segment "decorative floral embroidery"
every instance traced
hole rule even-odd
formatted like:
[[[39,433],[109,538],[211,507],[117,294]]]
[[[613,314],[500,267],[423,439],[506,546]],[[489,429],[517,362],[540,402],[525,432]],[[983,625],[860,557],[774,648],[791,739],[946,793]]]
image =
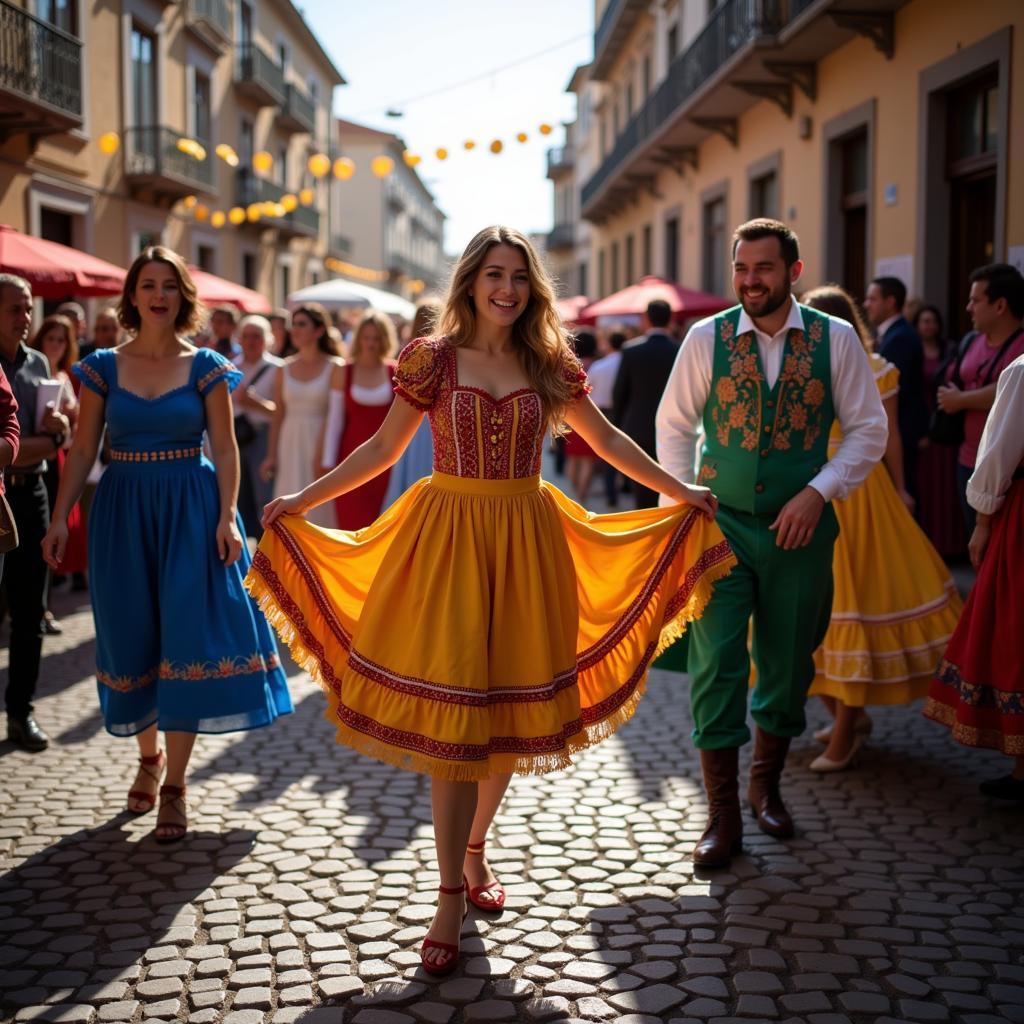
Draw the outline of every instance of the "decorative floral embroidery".
[[[716,385],[717,406],[711,412],[717,440],[724,447],[729,447],[731,432],[738,429],[742,434],[741,447],[749,451],[758,447],[761,418],[761,384],[763,377],[759,366],[754,335],[748,331],[736,337],[733,321],[726,319],[719,326],[720,337],[728,352],[729,376],[721,378]]]
[[[87,380],[93,384],[100,394],[105,395],[108,393],[108,386],[106,382],[99,372],[87,362],[83,361],[75,364],[73,369],[83,380]]]
[[[209,679],[225,678],[271,671],[279,667],[280,663],[276,654],[265,656],[259,652],[246,656],[225,657],[215,661],[173,662],[166,659],[157,667],[137,676],[123,675],[113,675],[98,668],[96,675],[99,682],[116,691],[125,693],[144,688],[155,682],[157,678],[194,681]]]
[[[991,685],[972,683],[964,678],[959,667],[943,658],[936,672],[936,679],[955,691],[956,698],[961,705],[980,711],[991,711],[1008,716],[1024,716],[1024,693],[1001,690]]]
[[[220,363],[198,380],[196,387],[201,394],[205,394],[208,387],[219,377],[232,373],[237,373],[237,370],[231,363]]]
[[[813,354],[823,338],[822,320],[814,316],[807,332],[797,329],[790,329],[787,339],[787,348],[778,384],[778,408],[771,445],[778,450],[787,450],[793,445],[792,432],[802,432],[802,447],[804,451],[810,451],[822,433],[822,408],[825,397],[824,382],[812,377]]]
[[[707,462],[703,462],[700,469],[697,482],[704,485],[718,477],[718,470]]]

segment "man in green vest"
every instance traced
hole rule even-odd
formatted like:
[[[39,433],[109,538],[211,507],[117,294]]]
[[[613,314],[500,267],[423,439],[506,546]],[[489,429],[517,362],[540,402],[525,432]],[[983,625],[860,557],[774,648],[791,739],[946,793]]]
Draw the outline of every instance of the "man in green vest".
[[[709,805],[709,822],[693,853],[697,866],[722,867],[743,847],[737,752],[751,738],[746,719],[750,672],[748,629],[753,620],[752,647],[757,679],[749,704],[757,730],[747,798],[760,830],[778,838],[792,837],[794,827],[779,790],[790,739],[804,731],[806,695],[814,676],[813,654],[828,628],[832,597],[832,553],[839,526],[830,503],[860,485],[884,453],[887,435],[886,418],[862,343],[851,325],[796,303],[791,292],[803,269],[797,236],[782,222],[760,218],[739,226],[733,237],[733,286],[739,305],[693,326],[684,340],[657,414],[658,456],[664,468],[683,481],[693,481],[700,443],[698,481],[712,488],[720,501],[717,519],[740,564],[718,584],[702,618],[692,625],[689,661],[694,728]],[[830,427],[837,419],[844,438],[830,462],[827,451]]]

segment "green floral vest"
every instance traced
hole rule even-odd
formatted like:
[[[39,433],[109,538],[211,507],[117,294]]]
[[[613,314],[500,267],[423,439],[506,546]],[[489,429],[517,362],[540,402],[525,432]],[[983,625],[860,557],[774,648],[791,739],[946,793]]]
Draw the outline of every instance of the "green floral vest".
[[[808,307],[799,306],[805,328],[788,330],[780,374],[771,390],[766,383],[754,332],[737,334],[741,306],[736,306],[715,317],[715,341],[711,387],[703,416],[705,433],[698,482],[710,486],[724,506],[754,514],[774,516],[790,498],[803,489],[827,462],[829,432],[835,416],[832,396],[828,317]]]

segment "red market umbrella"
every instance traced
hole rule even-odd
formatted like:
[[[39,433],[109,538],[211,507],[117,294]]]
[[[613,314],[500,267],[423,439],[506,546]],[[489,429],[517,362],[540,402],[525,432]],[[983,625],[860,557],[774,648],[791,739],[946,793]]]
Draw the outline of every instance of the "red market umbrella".
[[[590,300],[586,296],[580,295],[557,300],[556,307],[558,313],[563,323],[572,324],[578,321],[579,313],[589,304]]]
[[[593,324],[601,316],[621,316],[642,314],[651,300],[660,299],[667,301],[673,314],[678,319],[710,316],[728,307],[733,303],[718,296],[695,290],[652,276],[643,277],[639,282],[589,305],[579,313],[577,319],[582,323]]]
[[[272,304],[261,294],[253,290],[217,276],[193,266],[188,269],[197,288],[200,300],[207,306],[227,304],[235,306],[244,313],[253,313],[266,314],[272,311]]]
[[[29,282],[33,296],[45,299],[62,299],[71,295],[82,297],[118,295],[122,290],[126,271],[110,263],[62,244],[24,234],[7,225],[0,224],[0,272],[16,274]]]

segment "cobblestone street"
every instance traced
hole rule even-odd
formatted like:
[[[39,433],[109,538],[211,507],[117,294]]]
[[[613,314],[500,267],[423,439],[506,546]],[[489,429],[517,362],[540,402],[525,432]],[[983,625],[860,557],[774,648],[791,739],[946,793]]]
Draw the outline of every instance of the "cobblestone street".
[[[133,773],[135,745],[104,733],[94,691],[92,624],[87,600],[63,592],[55,600],[66,633],[47,639],[38,717],[55,741],[46,753],[31,756],[1,744],[3,871],[0,921],[4,1019],[79,1022],[186,1020],[195,1024],[308,1024],[584,1020],[621,1022],[771,1020],[833,1024],[874,1021],[1024,1021],[1024,826],[1019,810],[987,801],[976,792],[977,780],[1004,769],[1000,758],[959,748],[914,709],[879,709],[874,735],[856,772],[818,777],[806,770],[815,748],[808,734],[791,751],[785,791],[800,831],[795,841],[777,842],[747,826],[746,852],[728,873],[695,874],[688,854],[705,818],[697,757],[691,744],[686,677],[656,671],[637,717],[612,740],[583,754],[573,772],[515,780],[494,831],[490,861],[509,890],[508,906],[496,920],[471,912],[464,929],[462,966],[449,980],[431,980],[418,969],[417,947],[432,913],[435,884],[427,780],[360,758],[333,743],[317,688],[301,673],[292,676],[296,712],[267,730],[198,740],[189,796],[194,829],[186,843],[164,850],[147,837],[155,816],[135,819],[120,811]]]

